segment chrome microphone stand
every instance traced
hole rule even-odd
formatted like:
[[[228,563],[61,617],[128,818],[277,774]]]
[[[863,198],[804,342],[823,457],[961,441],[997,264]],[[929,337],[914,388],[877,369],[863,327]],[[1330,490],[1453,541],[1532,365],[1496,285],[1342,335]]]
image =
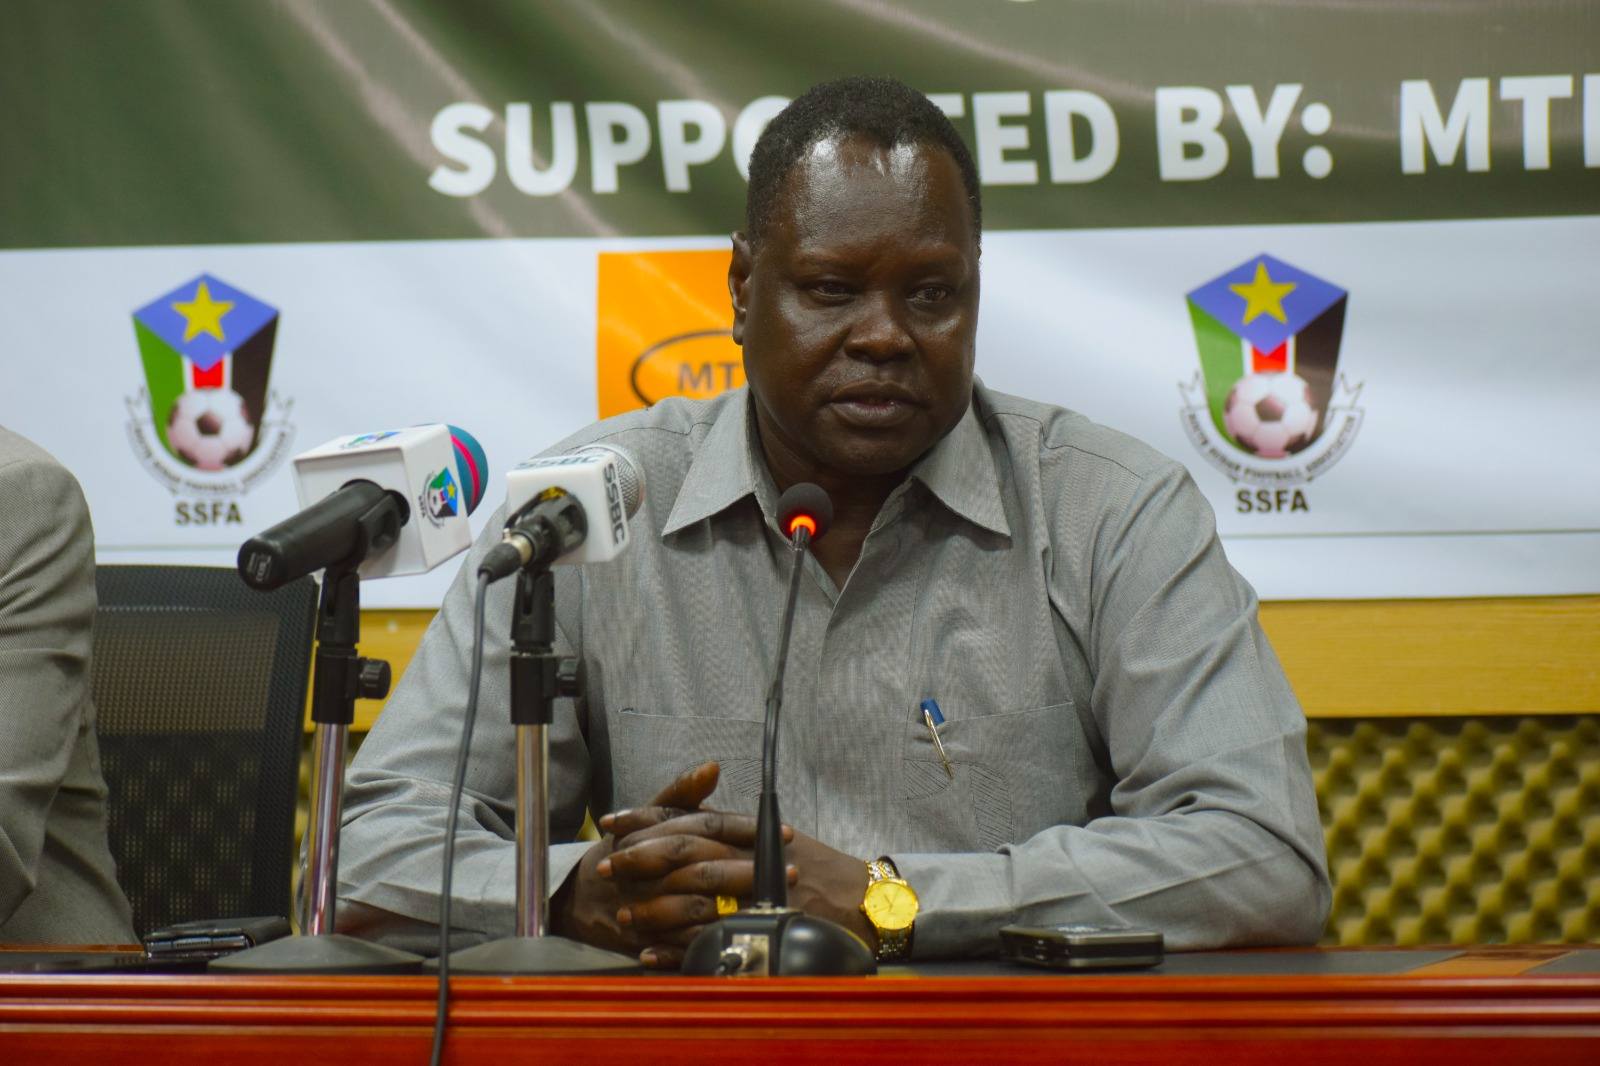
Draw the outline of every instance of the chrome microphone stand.
[[[554,579],[547,567],[537,571],[519,570],[512,622],[510,664],[511,718],[515,731],[515,780],[516,914],[515,935],[450,953],[449,970],[465,974],[512,974],[629,973],[643,968],[637,959],[549,934],[549,898],[548,729],[553,720],[553,701],[558,697],[575,697],[582,693],[577,661],[555,653]]]
[[[338,838],[341,820],[344,761],[356,698],[382,699],[390,687],[390,667],[386,661],[363,658],[358,653],[360,614],[358,562],[356,558],[328,568],[324,573],[319,611],[312,702],[314,773],[310,802],[303,935],[273,941],[210,962],[209,970],[266,973],[399,973],[417,971],[422,957],[335,932]]]

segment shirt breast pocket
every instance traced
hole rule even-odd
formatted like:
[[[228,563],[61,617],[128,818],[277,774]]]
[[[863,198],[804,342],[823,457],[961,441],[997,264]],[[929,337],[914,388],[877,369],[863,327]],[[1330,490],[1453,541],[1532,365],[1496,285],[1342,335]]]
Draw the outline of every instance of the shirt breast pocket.
[[[624,707],[613,721],[611,742],[615,779],[615,804],[618,809],[647,804],[679,775],[707,760],[720,763],[719,785],[705,805],[723,810],[753,813],[760,793],[762,722],[705,716],[655,714]]]
[[[901,798],[911,806],[911,818],[943,839],[943,845],[953,849],[993,850],[1004,844],[1019,842],[1052,825],[1081,823],[1086,807],[1083,745],[1072,743],[1076,718],[1072,701],[1042,707],[967,717],[950,716],[937,731],[950,765],[948,771],[919,708],[906,728],[901,764]]]

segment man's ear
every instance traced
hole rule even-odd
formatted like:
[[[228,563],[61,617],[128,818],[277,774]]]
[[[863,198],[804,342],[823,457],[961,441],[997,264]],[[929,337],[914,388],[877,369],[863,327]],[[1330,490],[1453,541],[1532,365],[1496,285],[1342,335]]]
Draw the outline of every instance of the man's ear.
[[[736,231],[731,235],[732,253],[728,274],[728,285],[733,312],[732,340],[742,346],[747,304],[747,289],[752,266],[752,254],[750,243],[742,231]]]

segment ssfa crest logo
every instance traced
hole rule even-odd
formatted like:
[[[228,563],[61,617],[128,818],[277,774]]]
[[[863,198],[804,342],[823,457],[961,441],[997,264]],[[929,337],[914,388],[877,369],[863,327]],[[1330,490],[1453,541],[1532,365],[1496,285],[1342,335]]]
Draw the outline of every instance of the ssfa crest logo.
[[[240,520],[236,500],[279,466],[288,454],[293,429],[286,420],[291,404],[268,388],[279,313],[274,307],[208,274],[202,274],[150,302],[132,314],[145,380],[145,386],[127,400],[129,441],[146,469],[176,495],[202,498],[178,504],[178,525]]]
[[[459,488],[448,467],[437,472],[426,482],[419,501],[422,510],[432,524],[438,527],[443,525],[445,520],[459,513]]]
[[[1187,294],[1201,368],[1188,385],[1179,385],[1185,406],[1180,414],[1187,434],[1199,453],[1236,483],[1285,489],[1305,484],[1328,471],[1347,452],[1361,426],[1360,383],[1352,388],[1338,370],[1348,291],[1264,253],[1245,262]]]

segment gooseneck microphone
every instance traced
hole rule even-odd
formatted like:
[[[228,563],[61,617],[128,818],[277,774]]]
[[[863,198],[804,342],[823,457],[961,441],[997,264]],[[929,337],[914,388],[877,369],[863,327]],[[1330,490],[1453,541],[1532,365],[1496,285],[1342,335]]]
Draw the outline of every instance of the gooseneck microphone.
[[[790,542],[792,552],[791,567],[774,672],[766,700],[761,787],[755,851],[755,902],[773,907],[787,906],[787,883],[776,785],[778,726],[783,683],[802,569],[801,560],[811,541],[820,538],[831,525],[833,510],[828,494],[814,483],[801,483],[788,488],[777,501],[778,525]]]
[[[784,674],[799,591],[804,553],[811,542],[825,534],[832,519],[832,502],[819,486],[803,482],[785,491],[776,503],[779,525],[791,546],[791,567],[773,679],[767,695],[762,758],[762,787],[758,802],[753,905],[708,926],[689,946],[682,967],[684,973],[715,976],[754,975],[818,976],[875,974],[876,962],[867,945],[841,925],[788,907],[781,819],[776,787],[777,746]]]

